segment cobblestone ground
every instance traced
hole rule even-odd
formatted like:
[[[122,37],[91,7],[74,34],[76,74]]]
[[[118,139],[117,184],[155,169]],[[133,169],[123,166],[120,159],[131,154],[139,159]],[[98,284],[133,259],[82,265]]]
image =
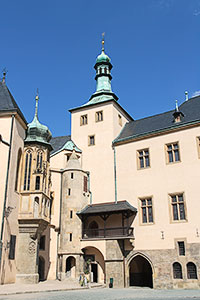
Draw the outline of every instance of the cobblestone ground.
[[[1,296],[0,299],[9,300],[15,299],[17,300],[21,300],[25,299],[29,300],[33,299],[36,300],[80,300],[78,299],[85,300],[107,300],[105,299],[113,300],[117,300],[121,299],[125,300],[129,300],[136,299],[134,300],[143,299],[154,300],[152,299],[161,300],[165,299],[176,300],[182,299],[185,300],[200,300],[200,290],[162,290],[140,289],[134,289],[128,288],[130,289],[94,289],[78,291],[49,292],[36,293],[5,296]]]

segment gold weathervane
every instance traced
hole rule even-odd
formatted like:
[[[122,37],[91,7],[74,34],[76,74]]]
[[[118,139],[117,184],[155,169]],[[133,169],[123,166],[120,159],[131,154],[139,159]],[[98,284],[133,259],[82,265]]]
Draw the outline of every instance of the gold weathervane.
[[[104,45],[105,39],[104,41],[105,33],[104,31],[102,34],[102,51],[104,51]]]

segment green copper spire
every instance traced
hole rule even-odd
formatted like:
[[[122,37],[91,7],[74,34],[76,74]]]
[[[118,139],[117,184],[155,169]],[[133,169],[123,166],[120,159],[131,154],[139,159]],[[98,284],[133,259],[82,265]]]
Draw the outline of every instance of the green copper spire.
[[[26,142],[37,142],[45,144],[50,146],[49,142],[51,138],[52,135],[47,126],[41,124],[38,119],[38,102],[39,100],[38,91],[37,94],[35,98],[35,114],[33,119],[31,123],[28,124],[27,135],[25,141]]]

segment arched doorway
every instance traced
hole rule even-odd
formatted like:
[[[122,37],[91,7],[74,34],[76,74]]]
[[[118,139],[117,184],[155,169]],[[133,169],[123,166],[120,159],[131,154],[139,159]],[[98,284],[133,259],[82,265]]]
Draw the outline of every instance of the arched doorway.
[[[153,287],[152,272],[152,268],[150,264],[147,259],[140,255],[136,255],[132,260],[129,265],[129,272],[130,286],[135,286],[148,287],[152,288]]]
[[[72,256],[71,256],[67,258],[66,261],[66,267],[65,274],[66,272],[66,277],[71,277],[75,278],[75,271],[76,261],[74,257]]]
[[[44,281],[45,279],[45,261],[43,257],[41,256],[39,256],[38,272],[39,276],[39,281]]]
[[[97,248],[90,246],[86,247],[81,250],[84,252],[84,263],[85,261],[84,268],[84,273],[89,275],[91,282],[105,283],[105,263],[103,254]]]

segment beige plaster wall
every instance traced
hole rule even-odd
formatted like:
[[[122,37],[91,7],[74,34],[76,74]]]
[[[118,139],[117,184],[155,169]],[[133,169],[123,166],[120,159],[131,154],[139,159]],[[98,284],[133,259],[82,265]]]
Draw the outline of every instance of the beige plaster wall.
[[[17,119],[15,114],[13,129],[13,134],[11,155],[10,162],[10,170],[8,180],[8,190],[7,194],[6,207],[11,206],[12,210],[8,218],[5,218],[4,231],[3,241],[4,245],[7,245],[7,242],[10,242],[10,234],[18,236],[18,217],[19,195],[18,191],[15,191],[15,187],[16,173],[17,163],[18,151],[21,147],[23,153],[23,141],[25,137],[25,124],[21,123],[21,120]],[[8,260],[9,252],[9,248],[5,247],[2,255],[2,262],[1,283],[8,283],[15,282],[16,266],[16,260]],[[5,188],[7,167],[8,161],[8,155],[9,147],[1,143],[0,146],[0,155],[1,157],[0,168],[2,167],[3,172],[0,181],[0,188],[1,192],[0,199],[0,203],[1,219],[2,217],[3,207]],[[1,134],[4,140],[9,143],[10,141],[11,120],[12,120],[11,116],[7,116],[9,117],[0,118],[0,122]],[[17,248],[17,238],[16,240],[16,250]],[[20,175],[19,178],[20,181]]]
[[[111,102],[88,107],[72,112],[72,116],[71,120],[72,124],[72,131],[71,133],[72,139],[79,148],[83,151],[82,164],[83,169],[91,172],[91,190],[93,194],[93,203],[106,202],[114,201],[114,156],[112,148],[112,140],[118,135],[122,128],[118,122],[118,114],[122,115],[122,124],[127,123],[127,119],[119,107]],[[103,121],[99,122],[95,122],[95,112],[103,110]],[[80,126],[80,117],[85,114],[88,114],[88,124]],[[95,135],[95,145],[88,146],[88,136],[92,135]]]
[[[140,249],[170,249],[174,248],[174,238],[187,238],[188,243],[199,243],[200,239],[197,235],[196,230],[200,231],[199,215],[200,207],[200,202],[198,198],[199,191],[199,179],[200,160],[198,155],[197,142],[196,137],[200,135],[200,128],[196,127],[191,129],[181,131],[142,140],[122,145],[116,147],[117,167],[117,182],[118,200],[126,200],[139,210],[133,225],[135,229],[135,250]],[[184,193],[186,213],[186,221],[172,221],[171,212],[171,208],[169,200],[169,193]],[[139,198],[152,196],[153,203],[154,223],[148,225],[142,224]],[[176,163],[166,164],[165,144],[178,141],[179,143],[181,161]],[[150,168],[137,170],[137,150],[149,148],[150,156]],[[164,239],[161,238],[161,231],[163,231]]]

